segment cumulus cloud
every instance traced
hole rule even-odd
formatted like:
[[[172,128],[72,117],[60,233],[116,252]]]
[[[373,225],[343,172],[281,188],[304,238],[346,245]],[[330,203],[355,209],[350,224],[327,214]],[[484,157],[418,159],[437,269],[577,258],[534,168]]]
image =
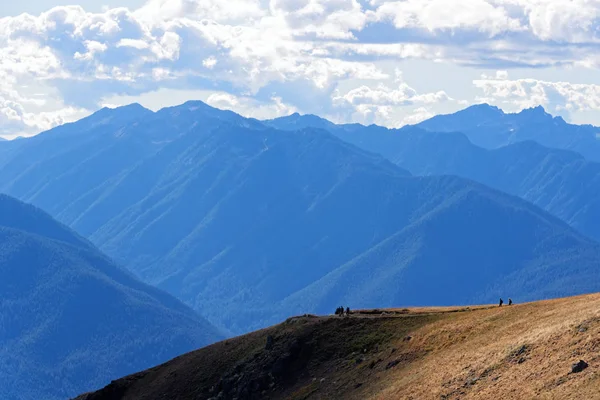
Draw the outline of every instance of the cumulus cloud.
[[[83,53],[76,51],[74,55],[74,59],[79,60],[84,60],[89,61],[93,60],[97,53],[101,53],[107,50],[108,46],[106,44],[91,40],[86,40],[82,43],[85,47],[86,51]]]
[[[338,93],[332,97],[333,104],[340,108],[350,111],[350,119],[359,121],[363,123],[375,123],[386,126],[397,127],[412,123],[419,122],[433,115],[426,107],[447,102],[457,102],[443,91],[424,93],[419,93],[404,81],[402,71],[396,69],[394,82],[397,86],[392,88],[381,83],[373,87],[363,84],[344,93]]]
[[[340,103],[344,102],[355,105],[364,104],[386,106],[398,106],[418,104],[432,104],[452,100],[445,92],[441,91],[423,94],[419,94],[412,88],[403,82],[396,88],[390,88],[381,83],[374,88],[365,85],[351,90],[342,96],[334,97],[334,102]]]
[[[427,108],[423,107],[419,107],[403,118],[400,124],[401,126],[408,125],[414,125],[433,117],[435,114]]]
[[[250,97],[236,96],[229,93],[218,92],[209,96],[206,102],[210,105],[217,108],[230,110],[246,117],[260,119],[271,119],[292,114],[298,110],[293,106],[284,103],[280,97],[274,96],[268,102],[262,102]]]
[[[249,19],[255,19],[266,15],[266,11],[259,0],[230,0],[226,1],[214,0],[150,0],[143,7],[136,11],[136,15],[145,20],[159,23],[163,21],[184,18],[197,20],[208,19],[220,22],[243,22]]]
[[[234,4],[211,0],[161,1],[157,0],[134,12],[124,9],[115,9],[96,14],[87,13],[80,7],[57,7],[37,17],[25,14],[1,20],[5,31],[0,33],[0,41],[5,45],[23,51],[20,41],[42,49],[52,57],[54,67],[70,78],[78,80],[110,79],[143,82],[153,77],[152,70],[158,67],[189,76],[202,76],[199,64],[213,70],[218,55],[220,68],[204,78],[225,80],[254,91],[271,81],[308,79],[321,89],[330,84],[329,79],[361,78],[378,79],[383,75],[371,64],[314,56],[315,47],[312,43],[292,39],[298,28],[304,33],[315,32],[317,25],[324,29],[323,34],[331,27],[332,32],[361,25],[347,24],[337,17],[340,11],[330,2],[313,2],[297,12],[309,18],[292,22],[293,27],[288,30],[289,20],[295,13],[287,11],[280,18],[275,14],[253,22],[247,18],[263,16],[268,10],[259,9],[257,2],[241,0]],[[345,11],[360,10],[359,4],[351,1]],[[240,16],[245,16],[245,23],[237,25],[232,23]],[[315,25],[308,24],[314,17],[321,22]],[[271,7],[278,11],[281,4],[277,3]],[[340,7],[344,1],[336,0]]]
[[[57,7],[39,14],[0,18],[0,91],[3,101],[4,131],[19,129],[41,129],[99,105],[102,99],[116,94],[134,96],[164,88],[227,91],[242,104],[252,97],[279,98],[282,105],[296,105],[300,87],[303,97],[329,101],[307,111],[341,109],[391,124],[401,124],[405,120],[399,108],[414,107],[415,115],[426,115],[437,103],[459,103],[448,96],[442,87],[429,93],[417,93],[405,83],[395,81],[382,65],[383,60],[415,60],[508,70],[512,67],[571,65],[596,68],[600,65],[600,0],[204,0],[150,0],[140,9],[115,8],[92,14],[79,6]],[[481,77],[474,85],[483,92],[483,97],[521,106],[564,97],[564,108],[584,109],[578,96],[593,96],[590,85],[551,84],[544,82],[508,81],[507,71],[498,75]],[[54,101],[39,109],[34,108],[25,89],[32,81],[51,89]],[[34,122],[33,112],[43,118]]]
[[[595,0],[504,0],[499,2],[506,6],[518,7],[524,16],[530,31],[540,40],[575,43],[597,42],[599,38],[598,28],[600,13],[600,2]]]
[[[525,29],[519,20],[510,16],[507,9],[497,4],[493,1],[481,0],[418,0],[390,1],[374,0],[370,3],[380,6],[371,15],[374,20],[381,21],[391,20],[397,29],[409,29],[413,28],[422,29],[430,32],[443,31],[470,30],[480,32],[491,38],[502,33],[516,31],[521,31]]]
[[[357,0],[270,0],[270,12],[275,17],[281,17],[294,34],[299,36],[312,35],[318,38],[349,39],[354,38],[352,31],[360,30],[364,28],[367,22],[367,15]]]
[[[347,93],[333,97],[333,102],[339,104],[363,105],[366,104],[380,106],[403,106],[417,104],[433,104],[453,100],[443,91],[420,94],[404,81],[402,70],[396,69],[394,82],[398,85],[397,88],[391,88],[383,84],[378,84],[375,88],[365,85],[349,90]]]
[[[578,84],[558,81],[556,82],[533,79],[521,79],[511,80],[504,71],[499,71],[494,78],[485,77],[473,81],[474,86],[482,91],[483,95],[478,98],[478,102],[486,102],[499,105],[510,111],[519,111],[523,109],[541,105],[553,112],[557,112],[600,111],[600,85],[594,84]]]
[[[40,95],[28,98],[23,97],[13,90],[0,91],[0,134],[6,138],[10,138],[18,136],[29,136],[37,133],[65,123],[74,121],[87,115],[89,111],[82,108],[73,107],[64,105],[60,99],[54,98],[47,112],[38,110],[48,102],[45,96]],[[36,112],[27,110],[37,110]]]
[[[397,29],[416,29],[431,33],[443,33],[449,31],[456,33],[465,31],[478,32],[483,35],[474,39],[481,40],[507,34],[519,34],[542,41],[550,41],[558,43],[583,43],[598,42],[599,36],[600,1],[596,0],[404,0],[400,1],[373,0],[369,2],[377,8],[369,12],[371,21],[391,21]]]

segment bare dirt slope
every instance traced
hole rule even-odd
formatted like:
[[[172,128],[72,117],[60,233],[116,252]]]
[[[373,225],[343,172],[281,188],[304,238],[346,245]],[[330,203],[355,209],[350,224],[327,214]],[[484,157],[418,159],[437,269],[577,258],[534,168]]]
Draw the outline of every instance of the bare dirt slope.
[[[121,399],[332,399],[571,399],[600,399],[600,294],[503,307],[454,308],[369,311],[357,312],[348,317],[296,317],[274,327],[222,342],[183,356],[157,367],[114,382],[102,390],[79,397],[86,400]],[[579,373],[571,373],[571,366],[580,360],[586,361],[590,366]]]

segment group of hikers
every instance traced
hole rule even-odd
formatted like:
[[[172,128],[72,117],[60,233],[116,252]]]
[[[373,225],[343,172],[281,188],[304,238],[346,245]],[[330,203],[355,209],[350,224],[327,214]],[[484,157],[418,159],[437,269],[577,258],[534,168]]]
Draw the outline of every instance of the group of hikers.
[[[504,303],[503,299],[501,298],[500,297],[499,306],[500,307],[502,307]],[[512,299],[509,298],[509,302],[508,304],[509,306],[513,305],[513,303]]]
[[[335,312],[335,315],[343,316],[344,315],[350,315],[350,308],[348,307],[347,306],[345,310],[343,306],[341,306],[337,308]]]

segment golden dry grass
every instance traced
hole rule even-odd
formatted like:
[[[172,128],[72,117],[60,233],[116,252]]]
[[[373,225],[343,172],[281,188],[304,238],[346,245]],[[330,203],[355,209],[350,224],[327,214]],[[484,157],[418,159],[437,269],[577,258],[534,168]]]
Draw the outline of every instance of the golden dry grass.
[[[375,399],[590,399],[600,398],[600,294],[546,301],[500,308],[496,307],[469,312],[455,313],[423,327],[414,332],[409,346],[426,350],[427,355],[394,372],[361,395]],[[570,374],[570,365],[581,359],[589,363],[590,367],[578,374]]]

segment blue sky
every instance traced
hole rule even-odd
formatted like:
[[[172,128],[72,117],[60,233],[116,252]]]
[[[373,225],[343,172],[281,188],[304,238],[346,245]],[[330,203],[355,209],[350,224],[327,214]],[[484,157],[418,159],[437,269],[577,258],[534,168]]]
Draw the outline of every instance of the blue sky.
[[[600,0],[167,0],[79,0],[30,0],[23,2],[3,2],[0,6],[0,135],[7,137],[33,134],[86,115],[102,107],[138,102],[153,109],[197,99],[256,118],[270,118],[295,112],[318,114],[338,122],[376,123],[392,127],[420,121],[435,114],[452,112],[475,103],[487,102],[512,112],[541,104],[550,112],[573,122],[600,124]]]

